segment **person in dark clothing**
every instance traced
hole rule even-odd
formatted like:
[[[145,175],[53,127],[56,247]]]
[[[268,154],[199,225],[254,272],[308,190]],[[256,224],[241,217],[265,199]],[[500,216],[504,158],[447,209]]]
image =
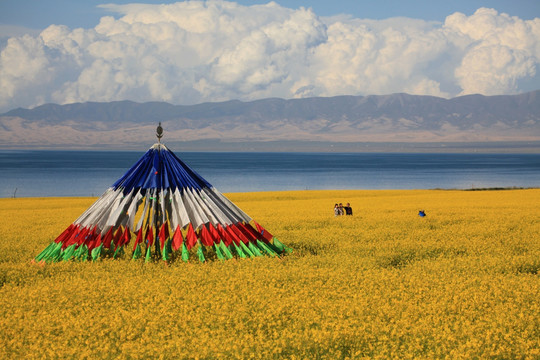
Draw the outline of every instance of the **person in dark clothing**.
[[[345,213],[345,215],[351,215],[351,216],[353,215],[353,211],[351,205],[350,207],[350,203],[346,203],[348,204],[344,207]]]

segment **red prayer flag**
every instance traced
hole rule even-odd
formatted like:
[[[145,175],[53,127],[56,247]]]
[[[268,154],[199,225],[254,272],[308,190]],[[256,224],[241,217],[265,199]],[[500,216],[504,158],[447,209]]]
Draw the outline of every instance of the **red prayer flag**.
[[[233,230],[231,226],[232,225],[227,225],[224,230],[225,233],[228,238],[229,242],[229,245],[234,242],[237,246],[239,244],[241,240],[239,239],[237,235]]]
[[[142,236],[143,230],[143,228],[141,227],[138,232],[137,235],[136,239],[134,244],[133,251],[135,251],[138,244],[142,242],[143,234]]]
[[[244,243],[246,244],[249,243],[249,239],[245,236],[237,226],[236,224],[232,224],[228,227],[235,236],[234,236],[235,238],[240,240]]]
[[[188,229],[188,231],[186,237],[186,243],[188,250],[196,244],[197,240],[197,236],[195,232],[191,223],[190,222]]]
[[[160,241],[161,249],[162,250],[163,250],[166,239],[168,239],[170,234],[169,235],[169,230],[167,222],[165,222],[162,226],[158,235]]]
[[[263,237],[262,234],[257,231],[250,223],[245,223],[247,224],[244,224],[245,229],[250,232],[255,239],[262,240],[267,243],[268,243],[271,241],[266,238]]]
[[[117,248],[118,246],[120,241],[123,234],[121,225],[117,230],[115,234],[114,235],[113,239],[113,243]]]
[[[76,228],[77,227],[73,224],[70,224],[67,229],[64,230],[55,240],[56,243],[59,243],[64,241],[70,238],[73,232]]]
[[[233,241],[232,236],[231,238],[227,231],[223,228],[221,224],[218,224],[217,229],[220,235],[220,237],[224,242],[226,246],[229,246]]]
[[[94,233],[92,239],[88,241],[87,246],[89,250],[90,251],[98,246],[101,242],[101,234],[99,233]]]
[[[102,236],[100,232],[97,237],[92,244],[92,247],[89,246],[89,250],[91,250],[98,247],[102,244]]]
[[[205,225],[203,224],[200,232],[200,236],[202,244],[206,246],[212,246],[213,244],[213,240],[210,233]]]
[[[154,235],[152,226],[149,226],[146,233],[146,238],[149,247],[153,245],[154,241]]]
[[[252,242],[257,240],[260,236],[258,233],[253,233],[246,224],[242,223],[238,223],[237,225],[239,230]]]
[[[113,229],[111,226],[107,232],[102,240],[104,248],[110,248],[111,246],[111,241],[113,237]]]
[[[94,227],[90,232],[86,238],[85,242],[84,242],[88,248],[90,248],[97,238],[96,227]]]
[[[119,246],[123,246],[128,244],[131,239],[131,233],[129,228],[127,227],[126,227],[122,236],[120,240]]]
[[[210,223],[209,225],[209,229],[211,236],[212,234],[213,241],[215,244],[219,244],[221,237],[217,229]]]
[[[173,250],[177,250],[182,246],[183,238],[181,230],[179,225],[178,225],[174,233],[172,241],[172,246]]]
[[[84,228],[81,229],[78,225],[77,225],[76,229],[67,240],[63,242],[63,244],[64,248],[65,248],[73,244],[79,243],[78,242],[80,238],[80,234],[84,231]]]
[[[69,239],[67,236],[63,241],[63,248],[75,243],[76,241],[77,236],[79,235],[81,231],[79,225],[76,225],[73,230],[69,235]]]
[[[79,246],[83,244],[90,235],[90,229],[85,227],[81,232],[79,236],[77,238],[77,243]]]
[[[258,231],[263,237],[265,239],[268,241],[270,241],[273,239],[273,235],[270,233],[255,221],[254,222]]]

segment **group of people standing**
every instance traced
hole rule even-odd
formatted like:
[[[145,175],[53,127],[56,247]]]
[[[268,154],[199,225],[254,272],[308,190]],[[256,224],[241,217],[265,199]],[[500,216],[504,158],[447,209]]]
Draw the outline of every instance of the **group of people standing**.
[[[351,205],[350,207],[350,203],[347,203],[344,207],[342,203],[337,204],[336,202],[334,209],[334,214],[335,216],[348,215],[353,215],[353,211]]]

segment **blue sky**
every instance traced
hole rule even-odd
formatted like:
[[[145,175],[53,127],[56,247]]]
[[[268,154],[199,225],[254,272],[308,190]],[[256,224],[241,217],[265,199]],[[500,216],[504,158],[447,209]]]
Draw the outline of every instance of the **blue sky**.
[[[428,0],[386,0],[382,1],[374,0],[316,0],[312,1],[292,0],[275,1],[282,6],[291,8],[310,7],[320,16],[330,16],[340,14],[349,14],[359,18],[382,19],[399,16],[415,18],[426,20],[444,21],[447,16],[457,11],[470,15],[477,9],[481,7],[489,7],[523,19],[530,19],[540,16],[540,0],[454,0],[450,1]],[[86,0],[82,1],[66,0],[0,0],[0,24],[21,26],[36,29],[42,29],[52,24],[62,24],[71,27],[94,27],[101,17],[108,14],[107,10],[97,7],[101,4],[113,3],[117,4],[140,3],[154,4],[171,3],[176,1],[158,1],[122,0],[112,1]],[[270,2],[265,0],[235,1],[243,5],[264,4]]]
[[[46,103],[129,100],[136,101],[165,101],[177,104],[190,104],[237,99],[246,101],[268,97],[291,98],[345,95],[376,95],[396,93],[437,96],[447,98],[470,94],[494,95],[519,93],[540,89],[540,0],[514,0],[406,1],[402,0],[370,1],[321,0],[313,1],[286,0],[273,3],[259,0],[174,2],[170,1],[118,1],[105,5],[103,1],[43,0],[0,0],[0,113],[16,107],[32,107]]]

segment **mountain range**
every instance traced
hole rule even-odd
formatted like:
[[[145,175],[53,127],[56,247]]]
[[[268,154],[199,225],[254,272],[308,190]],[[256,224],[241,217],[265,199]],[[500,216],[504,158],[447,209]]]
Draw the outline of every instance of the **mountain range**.
[[[188,150],[246,149],[246,144],[253,149],[288,150],[344,148],[358,149],[359,143],[376,149],[378,144],[400,144],[406,147],[415,144],[461,144],[481,143],[530,144],[534,147],[540,147],[540,90],[521,94],[493,96],[470,95],[447,99],[437,97],[402,94],[361,96],[345,96],[287,99],[271,98],[246,102],[237,100],[193,105],[174,105],[163,102],[138,103],[130,101],[72,103],[64,105],[46,104],[30,109],[17,108],[0,115],[0,149],[31,148],[120,149],[140,149],[155,142],[155,128],[160,121],[165,131],[164,143],[179,145]]]

